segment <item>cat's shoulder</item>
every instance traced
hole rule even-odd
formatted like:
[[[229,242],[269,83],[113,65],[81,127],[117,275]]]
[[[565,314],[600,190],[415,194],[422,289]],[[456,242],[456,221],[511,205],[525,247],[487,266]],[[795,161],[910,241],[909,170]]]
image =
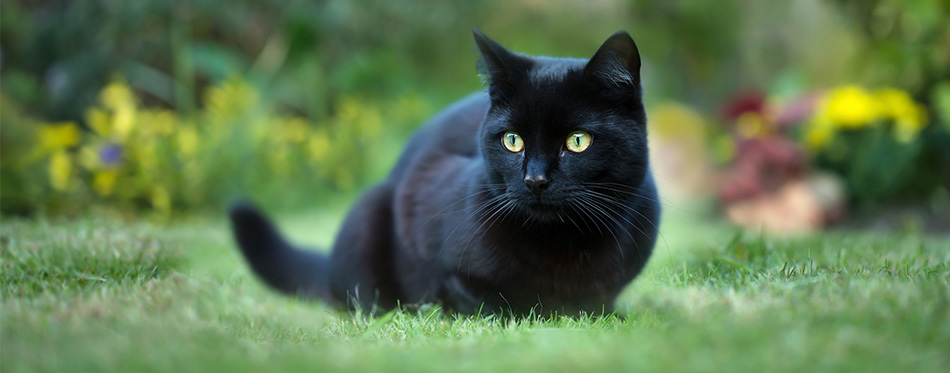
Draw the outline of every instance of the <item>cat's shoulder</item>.
[[[437,114],[418,129],[413,134],[393,172],[398,175],[408,166],[428,158],[443,158],[447,156],[475,157],[478,153],[478,134],[479,126],[484,120],[490,106],[490,100],[487,92],[481,91],[472,94],[455,102]]]
[[[480,125],[484,120],[490,106],[490,101],[486,92],[479,92],[470,95],[454,103],[438,114],[418,130],[410,142],[410,146],[417,145],[436,146],[441,150],[453,153],[468,154],[474,155],[473,151],[477,150],[477,134]]]

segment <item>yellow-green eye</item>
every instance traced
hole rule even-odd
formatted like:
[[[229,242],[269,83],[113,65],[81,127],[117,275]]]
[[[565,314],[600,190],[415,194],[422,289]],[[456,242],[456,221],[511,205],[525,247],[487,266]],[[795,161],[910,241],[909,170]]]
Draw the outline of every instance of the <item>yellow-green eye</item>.
[[[505,148],[510,151],[516,153],[521,152],[524,147],[524,143],[521,137],[516,133],[512,131],[508,131],[503,134],[502,138],[502,142]]]
[[[566,143],[567,149],[572,152],[579,153],[584,151],[590,146],[592,141],[592,137],[589,133],[582,131],[576,131],[569,134]]]

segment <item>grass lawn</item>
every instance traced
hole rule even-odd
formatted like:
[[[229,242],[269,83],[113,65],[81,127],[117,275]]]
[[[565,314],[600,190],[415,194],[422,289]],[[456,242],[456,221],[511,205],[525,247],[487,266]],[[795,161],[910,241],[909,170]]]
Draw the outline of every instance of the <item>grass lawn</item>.
[[[331,310],[318,303],[301,302],[272,293],[251,277],[233,246],[222,218],[188,219],[166,226],[98,218],[40,221],[4,218],[0,228],[2,295],[0,371],[7,373],[29,371],[281,371],[285,370],[400,371],[643,371],[876,371],[903,372],[950,371],[950,238],[866,232],[839,232],[791,238],[745,233],[668,209],[662,228],[663,237],[647,270],[621,297],[620,305],[626,318],[574,319],[568,318],[514,321],[445,315],[435,306],[373,318]],[[338,225],[340,212],[281,216],[279,223],[296,241],[327,245]]]

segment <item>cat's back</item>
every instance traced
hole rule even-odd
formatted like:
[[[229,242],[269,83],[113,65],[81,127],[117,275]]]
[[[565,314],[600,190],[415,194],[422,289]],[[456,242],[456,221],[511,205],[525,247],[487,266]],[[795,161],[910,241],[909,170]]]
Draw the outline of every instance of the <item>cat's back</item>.
[[[407,169],[422,163],[433,163],[454,157],[473,158],[478,155],[478,129],[485,117],[490,106],[490,101],[487,93],[483,91],[472,94],[454,103],[439,113],[416,131],[410,139],[397,164],[391,172],[390,177],[398,179],[405,175]]]

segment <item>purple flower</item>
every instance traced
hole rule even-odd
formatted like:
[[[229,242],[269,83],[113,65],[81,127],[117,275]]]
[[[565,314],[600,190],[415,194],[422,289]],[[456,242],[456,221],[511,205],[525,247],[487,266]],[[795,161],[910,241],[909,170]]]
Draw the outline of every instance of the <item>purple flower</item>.
[[[122,153],[122,149],[121,145],[117,144],[109,144],[102,147],[99,152],[100,160],[107,166],[112,166],[118,164],[121,160]]]

